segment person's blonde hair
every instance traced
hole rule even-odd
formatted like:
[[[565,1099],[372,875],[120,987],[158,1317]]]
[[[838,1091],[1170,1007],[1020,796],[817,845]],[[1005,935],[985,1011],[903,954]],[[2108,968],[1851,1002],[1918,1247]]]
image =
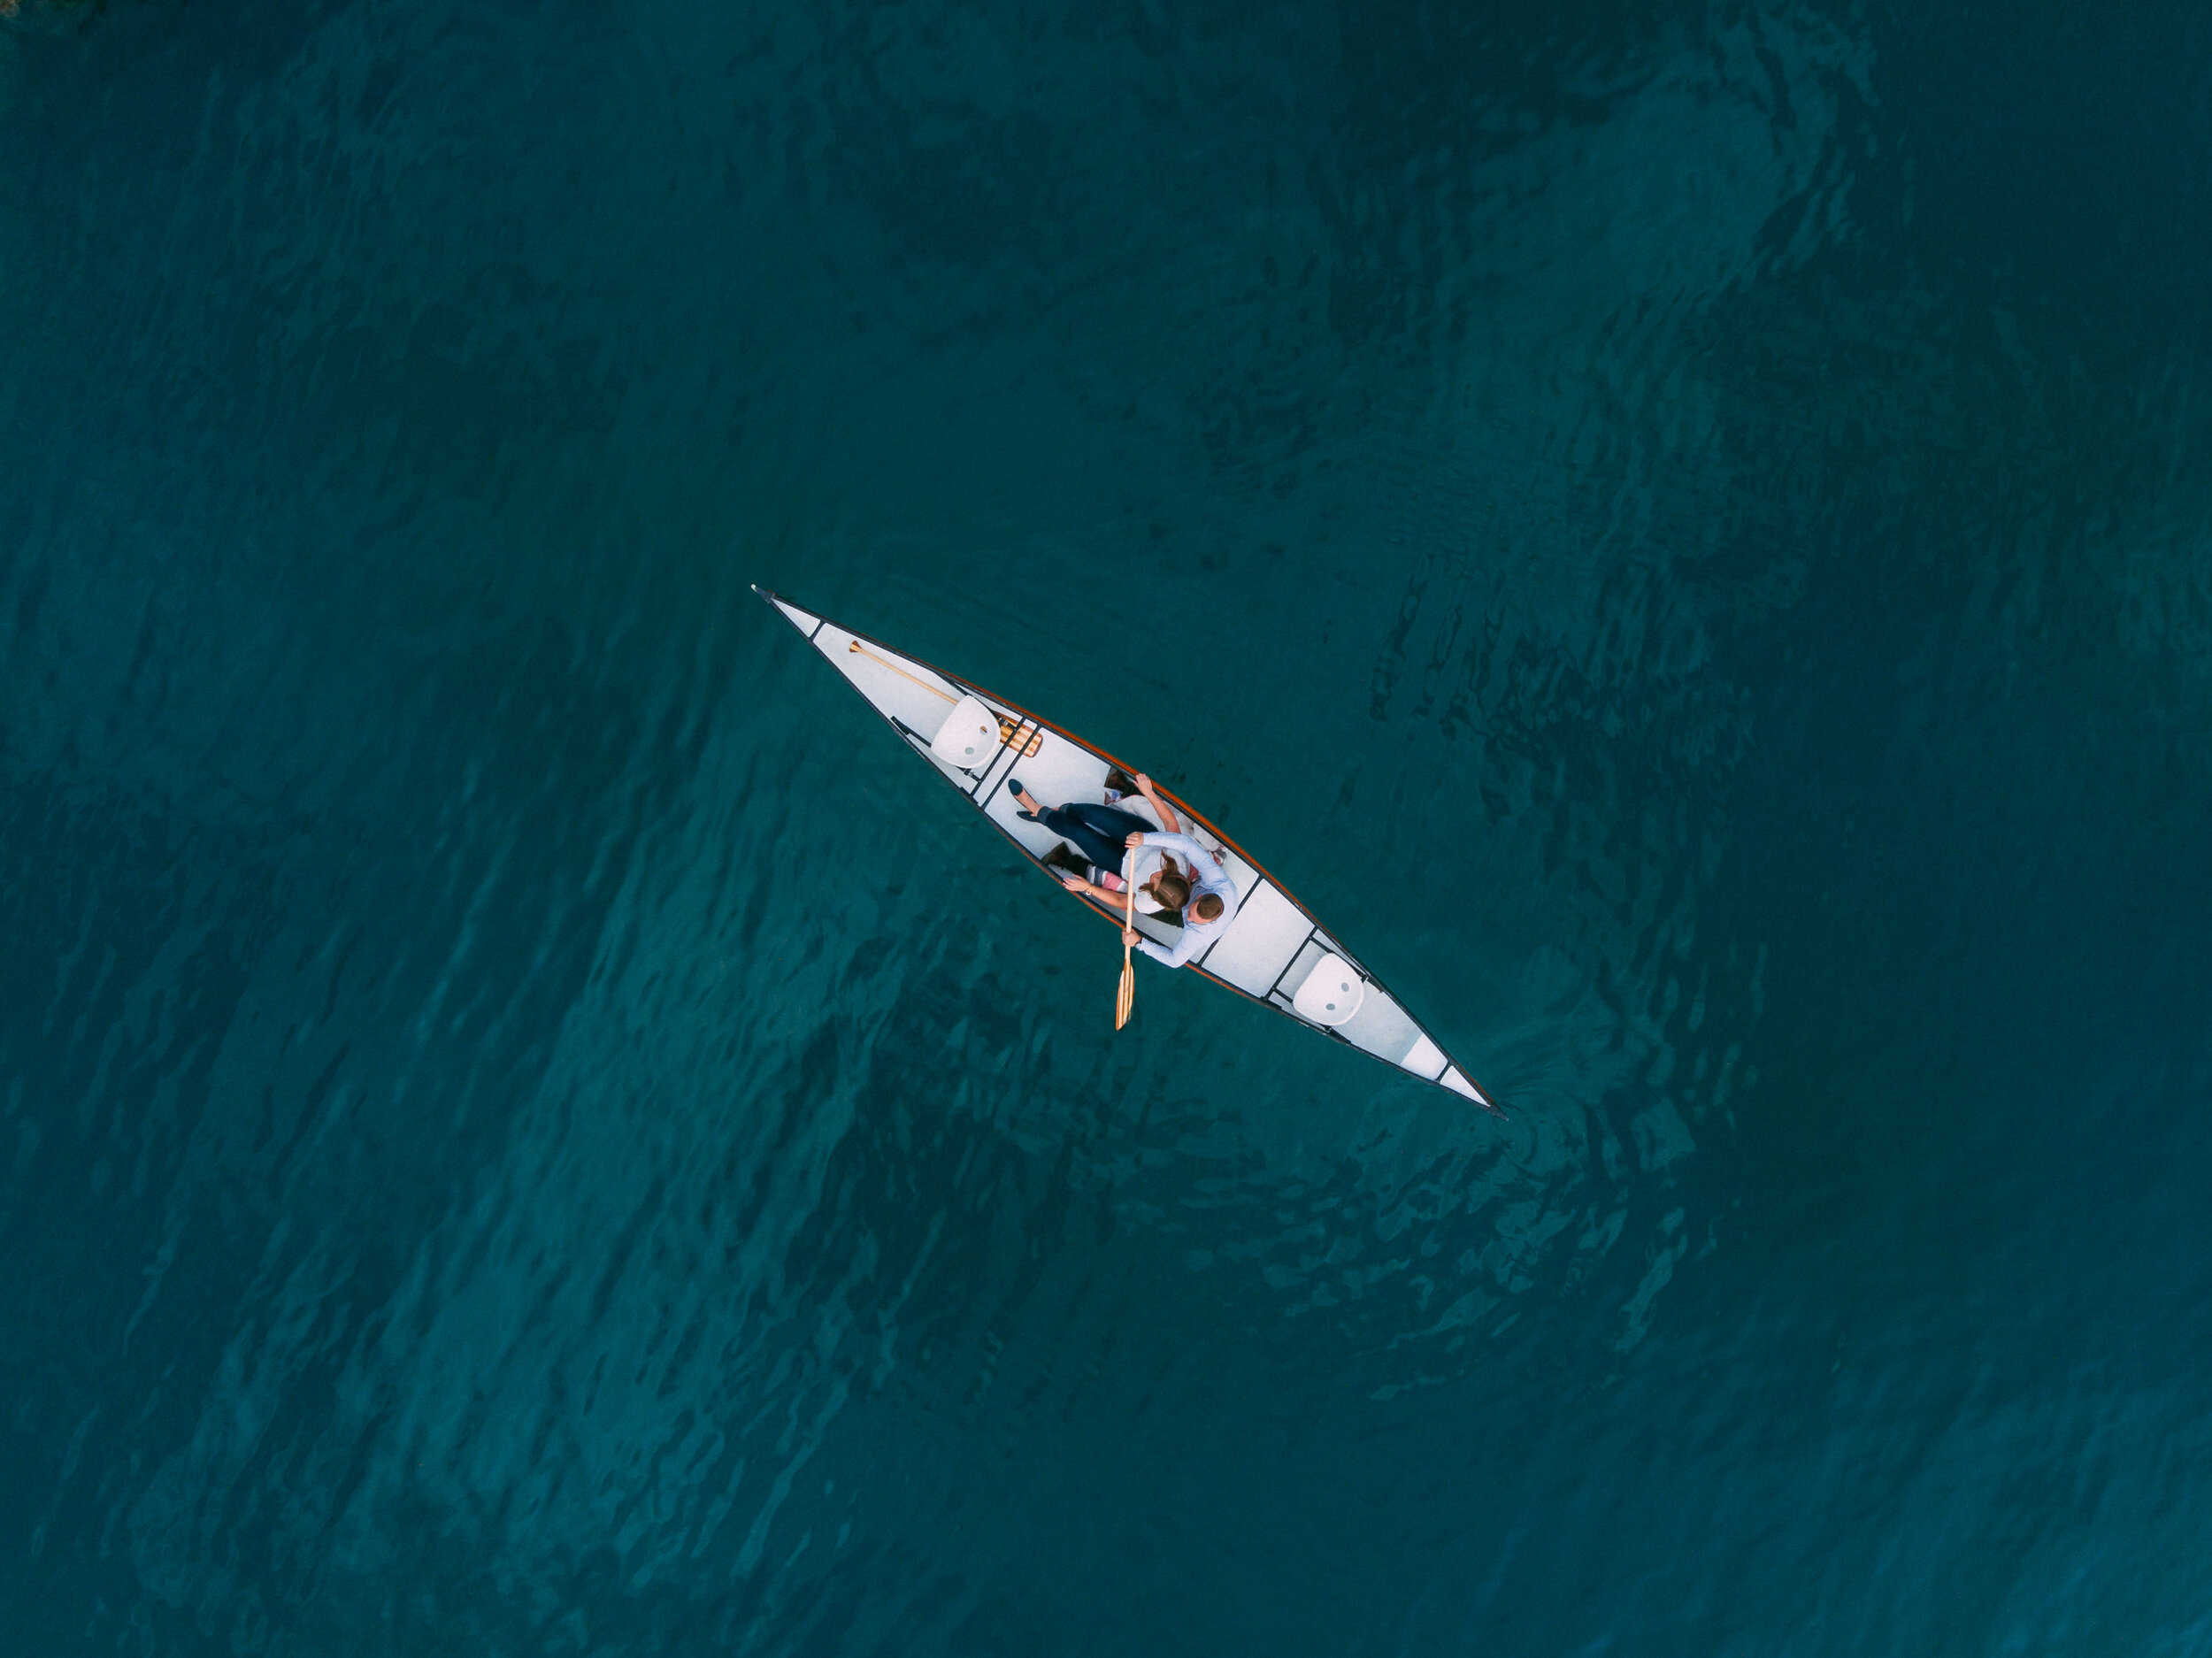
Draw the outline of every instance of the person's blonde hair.
[[[1153,889],[1160,901],[1168,907],[1179,910],[1189,902],[1190,887],[1187,880],[1178,873],[1170,871],[1162,873],[1157,879]]]

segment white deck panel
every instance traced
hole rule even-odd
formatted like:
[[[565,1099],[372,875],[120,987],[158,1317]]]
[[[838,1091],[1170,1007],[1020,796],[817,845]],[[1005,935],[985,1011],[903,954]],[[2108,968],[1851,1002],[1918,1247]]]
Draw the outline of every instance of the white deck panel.
[[[795,606],[776,598],[773,602],[779,610],[803,633],[810,633],[819,618]]]
[[[1229,876],[1241,901],[1249,896],[1263,879],[1256,869],[1231,849],[1225,846],[1217,848],[1220,854],[1225,872]],[[1199,829],[1193,838],[1199,838],[1204,845],[1211,839]],[[1186,825],[1195,830],[1197,825]]]
[[[1382,988],[1371,981],[1367,998],[1353,1018],[1339,1028],[1339,1032],[1357,1048],[1396,1065],[1408,1056],[1423,1032]]]
[[[933,738],[962,694],[961,689],[922,664],[877,646],[863,644],[866,656],[851,650],[855,637],[826,623],[814,637],[815,647],[874,707],[915,731],[925,742]],[[917,684],[875,659],[890,662],[925,684]],[[934,694],[924,685],[941,686],[943,695]]]
[[[1402,1068],[1427,1080],[1435,1081],[1446,1063],[1446,1055],[1424,1032],[1417,1040],[1412,1048],[1399,1063]]]
[[[1048,730],[1045,730],[1038,755],[1018,758],[1013,769],[1013,777],[1022,782],[1041,806],[1051,807],[1079,801],[1101,802],[1108,768],[1104,761]],[[980,802],[987,816],[1008,831],[1033,856],[1041,857],[1063,839],[1041,825],[1021,820],[1018,804],[1003,779],[997,781],[987,800]]]
[[[1246,896],[1233,920],[1200,963],[1205,969],[1250,994],[1263,997],[1278,976],[1299,951],[1311,929],[1311,921],[1274,886],[1263,882]]]

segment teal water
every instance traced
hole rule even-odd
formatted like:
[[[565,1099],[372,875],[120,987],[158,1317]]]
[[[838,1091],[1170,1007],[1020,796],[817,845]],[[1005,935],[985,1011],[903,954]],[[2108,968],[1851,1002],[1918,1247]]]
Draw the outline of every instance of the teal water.
[[[0,1630],[27,1654],[2212,1653],[2212,25],[2200,7],[1661,4],[627,7],[126,3],[61,17],[28,0],[0,46]],[[1145,971],[1133,1030],[1113,1036],[1111,941],[1010,857],[749,595],[756,580],[1020,700],[1169,779],[1284,876],[1509,1107],[1502,1125],[1194,980]]]

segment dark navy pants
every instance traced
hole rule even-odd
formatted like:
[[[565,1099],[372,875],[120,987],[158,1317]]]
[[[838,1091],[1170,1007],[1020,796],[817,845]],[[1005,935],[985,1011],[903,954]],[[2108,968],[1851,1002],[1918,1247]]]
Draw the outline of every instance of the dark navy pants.
[[[1120,873],[1126,853],[1125,840],[1128,833],[1153,833],[1155,825],[1133,815],[1101,803],[1079,802],[1040,811],[1036,819],[1049,830],[1071,842],[1091,864],[1102,870]]]

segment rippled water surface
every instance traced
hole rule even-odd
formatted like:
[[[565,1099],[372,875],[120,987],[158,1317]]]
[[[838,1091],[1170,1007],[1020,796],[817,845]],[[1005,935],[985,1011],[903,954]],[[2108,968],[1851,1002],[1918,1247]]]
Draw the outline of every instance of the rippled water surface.
[[[165,1654],[2212,1653],[2212,27],[2200,6],[1558,4],[634,6],[25,1],[0,44],[0,1614],[12,1651]],[[1111,943],[931,779],[748,589],[757,580],[1011,695],[1160,773],[1280,872],[1509,1107],[1502,1125],[1197,981],[1142,971],[1134,1027],[1113,1035]]]

